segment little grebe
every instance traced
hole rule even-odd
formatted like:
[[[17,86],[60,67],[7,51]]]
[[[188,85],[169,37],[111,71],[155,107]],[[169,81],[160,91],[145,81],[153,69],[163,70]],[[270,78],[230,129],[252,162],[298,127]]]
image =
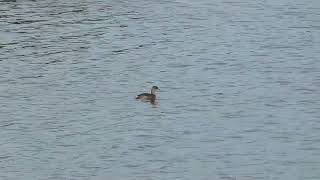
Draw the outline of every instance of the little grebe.
[[[156,86],[153,86],[151,89],[151,93],[143,93],[136,96],[136,99],[144,100],[153,102],[157,99],[156,98],[155,92],[160,89]]]

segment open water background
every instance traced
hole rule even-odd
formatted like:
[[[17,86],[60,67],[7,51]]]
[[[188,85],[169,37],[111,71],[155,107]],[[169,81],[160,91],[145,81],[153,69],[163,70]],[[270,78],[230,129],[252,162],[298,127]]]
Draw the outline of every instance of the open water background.
[[[0,179],[9,180],[64,179],[161,180],[202,180],[217,179],[240,180],[320,180],[320,0],[259,0],[255,1],[243,0],[147,0],[114,1],[106,0],[1,0],[0,5]],[[159,86],[158,103],[154,105],[134,100],[136,94],[147,92],[153,84]]]

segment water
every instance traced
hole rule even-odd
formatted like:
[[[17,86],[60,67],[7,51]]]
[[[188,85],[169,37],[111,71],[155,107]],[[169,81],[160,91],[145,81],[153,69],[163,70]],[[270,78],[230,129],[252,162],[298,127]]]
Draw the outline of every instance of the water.
[[[37,1],[19,0],[1,0],[0,8],[0,179],[11,180],[24,179],[80,179],[149,180],[158,179],[205,180],[212,179],[243,180],[285,180],[320,180],[320,2],[316,0],[303,1],[275,0],[268,1],[222,0],[207,0],[193,1],[189,0],[145,1],[140,0],[126,1],[80,0],[76,1],[50,0]],[[157,105],[134,100],[135,95],[149,91],[152,85],[160,86]]]

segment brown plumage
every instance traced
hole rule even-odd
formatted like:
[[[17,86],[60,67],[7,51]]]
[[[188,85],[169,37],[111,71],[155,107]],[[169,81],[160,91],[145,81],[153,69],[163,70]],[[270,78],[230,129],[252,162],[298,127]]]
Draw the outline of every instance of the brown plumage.
[[[151,92],[149,93],[143,93],[136,96],[136,99],[140,99],[141,100],[154,102],[156,99],[156,98],[155,92],[160,89],[156,86],[154,86],[151,88]]]

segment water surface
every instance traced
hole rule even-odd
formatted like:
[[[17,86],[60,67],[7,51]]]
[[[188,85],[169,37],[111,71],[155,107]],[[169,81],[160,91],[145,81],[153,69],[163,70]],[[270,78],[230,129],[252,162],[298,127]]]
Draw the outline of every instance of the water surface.
[[[267,1],[223,0],[212,1],[208,0],[193,1],[189,0],[144,1],[140,0],[126,1],[85,0],[71,1],[1,0],[0,6],[0,179],[87,179],[144,180],[157,179],[206,180],[210,179],[251,180],[265,179],[270,180],[318,180],[320,176],[320,26],[320,2],[315,0],[302,1],[276,0]],[[154,105],[134,100],[136,94],[149,91],[152,85],[159,85],[158,103]]]

